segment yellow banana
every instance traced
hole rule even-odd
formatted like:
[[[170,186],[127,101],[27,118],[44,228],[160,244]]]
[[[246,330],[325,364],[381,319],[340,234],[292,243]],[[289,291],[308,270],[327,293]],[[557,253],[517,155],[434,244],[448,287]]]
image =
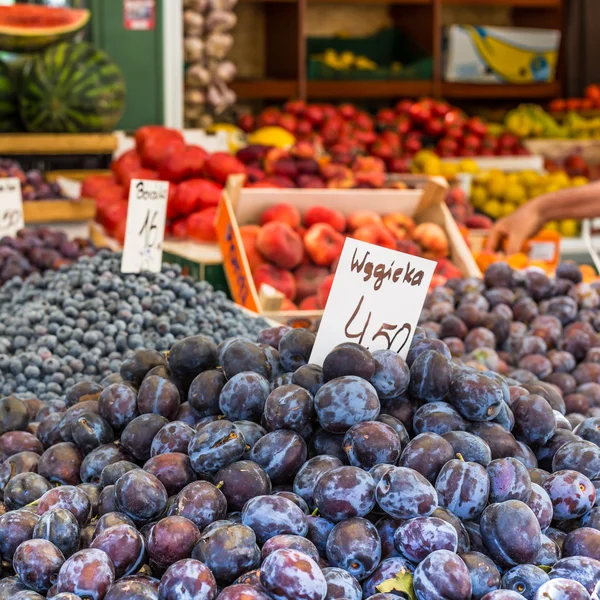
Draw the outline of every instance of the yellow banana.
[[[476,49],[495,74],[507,81],[518,83],[527,83],[548,80],[553,72],[557,61],[557,52],[553,51],[539,52],[516,46],[499,38],[491,37],[483,28],[471,26],[464,26]]]

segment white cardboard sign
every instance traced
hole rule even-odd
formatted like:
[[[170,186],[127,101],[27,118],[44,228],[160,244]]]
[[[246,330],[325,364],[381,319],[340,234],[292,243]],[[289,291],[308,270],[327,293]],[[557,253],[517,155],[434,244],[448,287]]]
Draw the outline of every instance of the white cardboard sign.
[[[20,182],[18,178],[0,178],[0,237],[9,236],[15,236],[18,231],[24,227],[23,203]]]
[[[169,192],[169,183],[164,181],[140,180],[134,179],[131,183],[129,196],[127,220],[125,238],[121,267],[121,273],[137,273],[144,271],[159,272],[161,268],[167,203]]]
[[[396,352],[403,358],[407,356],[435,268],[436,262],[356,240],[347,238],[342,251],[331,290],[321,321],[310,359],[311,363],[321,365],[329,352],[337,345],[346,342],[358,343],[370,350],[390,349]]]

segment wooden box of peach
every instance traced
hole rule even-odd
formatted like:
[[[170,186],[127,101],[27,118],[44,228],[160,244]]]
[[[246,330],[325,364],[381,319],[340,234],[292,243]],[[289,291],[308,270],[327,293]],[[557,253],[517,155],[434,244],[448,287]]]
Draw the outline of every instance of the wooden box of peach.
[[[436,260],[438,264],[432,285],[440,285],[450,278],[460,276],[481,276],[480,271],[444,200],[447,189],[447,182],[440,178],[429,178],[422,187],[412,189],[289,189],[243,188],[243,178],[234,175],[229,181],[218,208],[215,224],[231,294],[236,302],[267,317],[282,321],[294,318],[312,318],[322,315],[338,261],[346,236],[403,252]]]

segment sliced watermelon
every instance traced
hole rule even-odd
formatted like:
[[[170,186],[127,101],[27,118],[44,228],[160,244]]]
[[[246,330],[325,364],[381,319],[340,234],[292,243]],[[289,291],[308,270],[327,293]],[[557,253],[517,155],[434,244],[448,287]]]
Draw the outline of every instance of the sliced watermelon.
[[[64,41],[72,38],[85,27],[90,17],[90,11],[86,9],[73,9],[24,4],[18,4],[10,6],[0,6],[0,51],[19,53],[35,52],[60,41]]]

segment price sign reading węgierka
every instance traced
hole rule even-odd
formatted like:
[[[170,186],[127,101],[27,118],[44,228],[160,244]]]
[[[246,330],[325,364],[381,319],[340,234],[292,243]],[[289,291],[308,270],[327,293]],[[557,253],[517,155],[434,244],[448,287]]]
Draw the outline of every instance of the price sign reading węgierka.
[[[310,359],[311,363],[321,365],[329,352],[340,343],[349,342],[357,343],[372,351],[383,349],[394,350],[404,359],[407,355],[422,309],[435,268],[436,262],[356,240],[347,238],[341,254],[329,297],[321,321]]]
[[[139,273],[143,271],[160,272],[162,263],[162,256],[167,203],[169,191],[169,183],[164,181],[138,180],[134,179],[131,183],[129,199],[125,239],[121,267],[121,273]]]
[[[14,236],[18,231],[24,227],[24,223],[23,206],[20,182],[18,178],[2,178],[0,181],[0,237],[9,236]]]

